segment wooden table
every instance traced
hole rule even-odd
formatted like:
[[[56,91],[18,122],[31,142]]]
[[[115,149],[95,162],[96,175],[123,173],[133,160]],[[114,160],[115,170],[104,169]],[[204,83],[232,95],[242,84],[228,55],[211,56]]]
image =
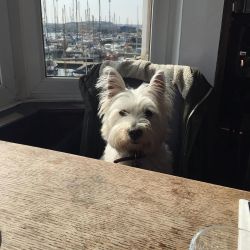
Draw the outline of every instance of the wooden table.
[[[188,249],[189,244],[192,237],[198,229],[213,224],[231,224],[237,227],[238,209],[238,199],[243,198],[250,199],[250,193],[242,191],[199,182],[158,173],[81,157],[37,148],[4,142],[0,141],[0,226],[2,233],[2,250],[53,249],[175,249]]]

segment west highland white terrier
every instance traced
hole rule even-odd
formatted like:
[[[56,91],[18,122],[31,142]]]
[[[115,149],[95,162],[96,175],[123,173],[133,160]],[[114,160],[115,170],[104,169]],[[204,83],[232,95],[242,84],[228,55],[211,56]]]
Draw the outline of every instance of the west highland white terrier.
[[[151,170],[170,173],[172,172],[172,154],[165,142],[169,133],[168,124],[172,110],[171,87],[167,87],[165,80],[164,73],[159,71],[153,76],[149,84],[144,83],[135,89],[127,89],[124,81],[121,75],[113,68],[107,65],[104,69],[97,83],[96,87],[100,90],[99,101],[99,110],[98,114],[102,121],[101,133],[103,138],[107,143],[102,159],[109,162],[119,163]]]

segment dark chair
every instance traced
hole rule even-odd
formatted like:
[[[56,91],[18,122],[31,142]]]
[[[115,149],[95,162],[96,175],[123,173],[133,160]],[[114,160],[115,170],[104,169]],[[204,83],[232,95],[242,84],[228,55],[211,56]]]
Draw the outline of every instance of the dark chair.
[[[79,85],[85,106],[84,120],[83,125],[81,143],[81,155],[93,158],[100,158],[105,147],[105,143],[102,139],[100,133],[101,122],[97,115],[98,103],[98,92],[95,85],[103,68],[108,65],[115,67],[123,77],[127,86],[132,87],[137,87],[143,82],[149,82],[153,74],[160,69],[164,71],[167,80],[171,83],[174,90],[174,113],[170,125],[172,133],[167,142],[173,153],[174,159],[174,172],[176,175],[194,178],[201,179],[204,171],[201,171],[199,164],[202,164],[204,152],[196,146],[196,142],[202,135],[202,131],[201,127],[209,105],[209,101],[212,90],[211,86],[204,77],[198,70],[186,66],[170,65],[161,65],[153,64],[147,61],[139,60],[131,60],[122,62],[111,62],[107,61],[102,64],[96,64],[87,75],[80,78]],[[196,153],[199,159],[192,160]]]

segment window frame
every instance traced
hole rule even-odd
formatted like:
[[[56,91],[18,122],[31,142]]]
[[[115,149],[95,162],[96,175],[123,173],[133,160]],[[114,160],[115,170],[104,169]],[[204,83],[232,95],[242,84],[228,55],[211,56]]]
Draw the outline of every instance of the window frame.
[[[18,1],[19,6],[21,35],[23,53],[25,61],[25,67],[26,83],[28,91],[28,98],[33,99],[48,100],[56,100],[77,101],[81,100],[81,97],[78,86],[78,79],[74,78],[60,77],[55,77],[51,78],[45,76],[45,67],[43,47],[43,33],[41,11],[41,7],[40,0],[28,0],[24,1]]]
[[[179,64],[179,56],[181,33],[182,16],[183,6],[183,0],[153,0],[151,38],[150,61],[154,63],[163,64]]]
[[[28,95],[26,96],[31,99],[50,100],[61,100],[78,101],[82,99],[78,86],[78,78],[60,77],[45,77],[45,67],[43,47],[43,33],[40,0],[27,0],[25,1],[18,1],[18,5],[20,17],[20,23],[22,47],[24,58],[26,81]],[[149,47],[148,39],[150,38],[150,30],[151,28],[149,24],[151,20],[151,16],[148,16],[148,9],[151,5],[153,0],[144,0],[143,9],[143,21],[146,22],[145,26],[147,30],[143,30],[144,41],[142,43],[142,47],[143,59],[148,59]]]
[[[151,39],[152,29],[151,31],[152,25],[152,11],[154,0],[143,0],[142,23],[143,27],[142,28],[142,45],[141,58],[144,60],[148,60],[150,59],[151,47]]]
[[[11,43],[11,39],[9,19],[8,13],[7,0],[3,0],[1,1],[0,2],[0,30],[1,34],[5,34],[4,39],[0,39],[0,107],[2,110],[2,107],[10,104],[14,101],[16,97],[15,78],[13,63],[13,56]]]
[[[11,32],[14,36],[14,41],[19,39],[21,47],[15,52],[15,62],[18,61],[15,66],[15,70],[21,75],[19,78],[19,83],[25,91],[18,91],[18,96],[16,97],[20,100],[35,100],[48,101],[52,100],[75,101],[81,101],[82,99],[78,86],[78,78],[60,77],[45,77],[45,70],[42,20],[41,0],[28,0],[24,1],[12,0],[9,4],[11,8],[15,7],[18,13],[16,13],[19,19],[15,24],[11,26]],[[167,51],[165,48],[167,43],[166,34],[168,34],[168,29],[171,25],[164,25],[166,21],[166,11],[163,11],[166,4],[168,5],[167,13],[171,13],[170,8],[173,8],[170,0],[144,0],[143,7],[143,20],[142,49],[142,59],[149,60],[156,63],[166,63]],[[159,26],[167,28],[162,30],[161,29],[160,46],[159,45],[159,36],[156,40]],[[16,33],[21,37],[15,37]],[[161,50],[161,46],[166,51]],[[172,40],[167,42],[171,44]],[[22,53],[18,53],[20,49]],[[184,1],[182,0],[174,0],[177,1]],[[162,25],[159,25],[159,21]],[[171,48],[170,44],[168,47]]]

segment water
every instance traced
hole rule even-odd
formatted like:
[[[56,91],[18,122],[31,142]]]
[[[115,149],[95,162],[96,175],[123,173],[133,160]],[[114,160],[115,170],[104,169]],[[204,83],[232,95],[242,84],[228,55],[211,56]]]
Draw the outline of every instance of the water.
[[[75,69],[70,69],[58,68],[58,71],[56,72],[53,73],[55,74],[47,74],[47,77],[76,77],[81,75],[79,75],[73,74],[73,73]]]

